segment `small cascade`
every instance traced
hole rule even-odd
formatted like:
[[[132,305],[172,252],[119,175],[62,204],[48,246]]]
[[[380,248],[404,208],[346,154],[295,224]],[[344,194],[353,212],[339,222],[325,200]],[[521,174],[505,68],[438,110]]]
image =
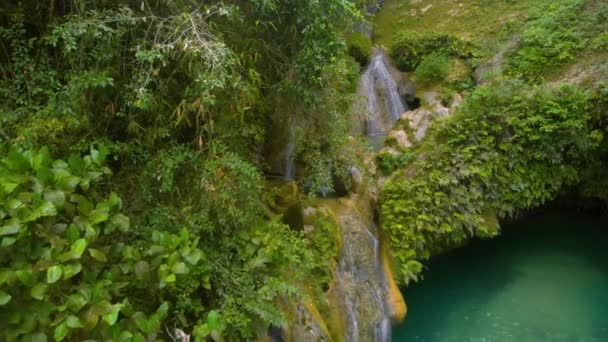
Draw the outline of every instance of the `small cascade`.
[[[391,67],[384,51],[379,49],[375,49],[369,65],[362,76],[359,91],[366,99],[367,123],[367,135],[372,136],[383,135],[387,133],[393,125],[406,110],[406,106],[403,102],[400,94],[398,84],[391,72]]]
[[[281,160],[282,164],[281,167],[283,180],[288,181],[293,181],[295,178],[294,151],[295,153],[295,140],[296,124],[295,120],[292,120],[289,126],[289,133],[287,137],[287,143]]]
[[[346,341],[365,341],[386,342],[390,341],[390,310],[386,299],[388,288],[380,253],[380,244],[375,226],[371,217],[364,217],[357,208],[346,206],[336,214],[341,228],[343,246],[340,256],[337,278],[337,288],[340,293],[346,328],[345,337]]]

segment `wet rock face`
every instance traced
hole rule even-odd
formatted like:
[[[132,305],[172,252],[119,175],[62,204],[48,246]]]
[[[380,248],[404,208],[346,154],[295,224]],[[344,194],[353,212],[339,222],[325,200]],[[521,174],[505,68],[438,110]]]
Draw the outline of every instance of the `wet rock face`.
[[[407,108],[408,107],[412,109],[416,109],[416,99],[417,101],[416,95],[416,91],[415,84],[411,80],[403,79],[399,80],[398,89],[399,94],[401,97],[403,102],[407,104]]]
[[[291,339],[296,342],[327,342],[332,341],[325,328],[321,326],[323,324],[317,321],[312,313],[302,304],[297,304],[297,322]]]

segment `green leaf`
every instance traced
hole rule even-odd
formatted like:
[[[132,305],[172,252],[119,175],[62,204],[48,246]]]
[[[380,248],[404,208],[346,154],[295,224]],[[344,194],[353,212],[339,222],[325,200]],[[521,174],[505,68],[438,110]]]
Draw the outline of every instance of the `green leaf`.
[[[61,277],[63,272],[61,266],[56,265],[47,269],[47,283],[51,284],[57,282]]]
[[[43,283],[38,283],[31,289],[30,294],[32,297],[38,300],[43,300],[47,287],[47,285]]]
[[[72,194],[71,201],[73,202],[77,202],[78,204],[78,209],[80,214],[85,215],[85,216],[90,214],[94,207],[93,203],[88,200],[88,199],[81,195],[75,195],[77,194],[73,195]]]
[[[172,283],[176,281],[176,275],[174,274],[169,274],[163,278],[163,281],[166,283]]]
[[[4,292],[0,291],[0,306],[6,305],[10,300],[11,300],[12,296]]]
[[[8,269],[0,269],[0,285],[1,285],[8,281],[8,280],[11,275],[12,271]]]
[[[74,315],[67,316],[66,323],[68,327],[73,329],[76,328],[80,328],[84,327],[84,326],[78,317]]]
[[[85,250],[87,245],[87,241],[86,240],[81,238],[81,239],[76,240],[71,246],[71,250],[74,254],[74,258],[77,259],[81,257]]]
[[[131,318],[135,323],[140,330],[140,331],[144,333],[148,333],[148,321],[146,316],[144,313],[137,311]]]
[[[82,269],[82,265],[79,263],[71,263],[62,266],[63,272],[63,279],[66,280],[71,278],[79,273]]]
[[[220,317],[219,313],[215,310],[211,310],[208,315],[207,320],[207,324],[210,330],[218,330],[220,327]]]
[[[124,233],[128,231],[130,227],[130,222],[129,218],[125,215],[121,214],[117,214],[112,217],[111,222],[114,226],[116,226],[119,230],[120,231]]]
[[[61,341],[67,336],[69,332],[69,328],[66,323],[67,322],[63,322],[56,327],[53,334],[55,341]]]
[[[10,198],[6,203],[6,207],[7,207],[12,210],[16,209],[22,206],[23,204],[23,202],[15,198]]]
[[[52,216],[56,216],[57,214],[57,209],[53,203],[47,201],[43,201],[41,205],[35,209],[35,212],[41,217]]]
[[[21,225],[19,221],[17,219],[13,219],[7,224],[1,227],[0,228],[0,236],[9,235],[11,235],[19,233],[21,229]]]
[[[66,303],[69,309],[73,312],[77,312],[81,309],[87,304],[87,300],[80,294],[74,294],[69,296]]]
[[[106,209],[95,209],[88,215],[90,224],[94,225],[105,221],[109,218],[108,210]]]
[[[53,203],[56,207],[60,207],[60,208],[64,206],[66,199],[65,193],[63,191],[57,190],[53,190],[51,191],[46,191],[44,194],[44,200]]]
[[[119,313],[122,307],[122,304],[113,304],[110,312],[104,315],[103,315],[102,319],[108,323],[110,325],[112,325],[116,323],[118,316]]]
[[[31,269],[22,269],[16,271],[15,274],[22,284],[28,287],[33,287],[36,282],[36,278],[32,272]]]
[[[172,266],[171,271],[176,274],[183,274],[187,273],[187,268],[184,262],[179,262],[177,263],[176,263]]]
[[[99,250],[90,248],[89,251],[90,255],[96,260],[103,263],[107,262],[107,258],[104,252],[103,252]]]
[[[112,192],[108,200],[108,203],[112,209],[119,210],[122,208],[122,201],[121,199],[116,193]]]
[[[192,265],[195,265],[200,260],[202,256],[202,252],[200,250],[196,249],[184,256],[184,258],[185,260]]]
[[[2,247],[7,247],[13,245],[16,241],[17,239],[14,237],[4,237],[0,245]]]
[[[47,342],[48,340],[46,334],[41,332],[36,332],[38,333],[33,333],[28,336],[25,340],[25,341],[34,342]]]
[[[76,176],[71,175],[67,175],[62,177],[57,180],[57,185],[59,188],[64,190],[68,192],[74,192],[77,186],[81,180],[81,178]]]
[[[138,261],[134,266],[135,273],[136,277],[140,280],[145,280],[149,278],[150,271],[150,267],[148,263],[147,262],[142,260],[143,261]]]

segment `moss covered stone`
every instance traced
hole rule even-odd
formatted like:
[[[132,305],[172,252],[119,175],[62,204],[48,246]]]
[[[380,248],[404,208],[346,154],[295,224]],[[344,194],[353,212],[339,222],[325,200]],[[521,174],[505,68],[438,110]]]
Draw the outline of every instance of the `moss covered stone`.
[[[354,32],[349,36],[347,41],[349,53],[361,66],[365,66],[369,63],[372,52],[372,43],[369,37],[359,32]]]

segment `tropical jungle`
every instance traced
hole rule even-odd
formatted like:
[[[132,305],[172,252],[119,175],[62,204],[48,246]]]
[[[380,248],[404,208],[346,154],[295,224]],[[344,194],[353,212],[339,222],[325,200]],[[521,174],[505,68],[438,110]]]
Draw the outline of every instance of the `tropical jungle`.
[[[608,341],[608,170],[608,1],[598,0],[0,0],[0,341],[355,341]]]

